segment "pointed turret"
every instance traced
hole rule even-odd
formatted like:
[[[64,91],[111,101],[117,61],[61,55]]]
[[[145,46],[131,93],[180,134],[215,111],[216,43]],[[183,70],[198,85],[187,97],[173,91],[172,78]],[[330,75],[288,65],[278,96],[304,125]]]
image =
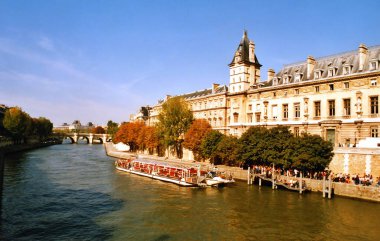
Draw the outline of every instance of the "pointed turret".
[[[255,54],[255,46],[254,42],[249,40],[248,36],[247,31],[244,31],[242,38],[236,51],[235,52],[234,57],[232,61],[229,65],[230,69],[230,92],[234,93],[249,90],[250,86],[254,85],[258,83],[260,78],[260,69],[261,65],[258,60]]]

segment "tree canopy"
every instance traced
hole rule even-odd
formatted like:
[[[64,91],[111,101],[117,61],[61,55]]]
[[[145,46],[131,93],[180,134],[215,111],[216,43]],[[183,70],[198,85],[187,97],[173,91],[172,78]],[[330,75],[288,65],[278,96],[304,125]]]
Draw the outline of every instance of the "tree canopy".
[[[216,151],[219,143],[221,142],[224,135],[218,131],[214,130],[209,131],[202,141],[200,147],[202,155],[205,158],[209,158],[211,163],[214,163],[215,161],[215,157],[217,156],[217,152]]]
[[[4,115],[3,121],[3,125],[11,134],[14,138],[22,138],[27,136],[31,132],[32,128],[32,120],[30,116],[26,113],[19,107],[13,107],[8,109],[7,109]]]
[[[114,136],[118,130],[118,123],[114,122],[111,120],[110,119],[107,123],[107,134],[111,135],[113,138]]]
[[[113,141],[115,143],[121,142],[130,146],[131,151],[136,151],[138,148],[138,140],[140,133],[142,129],[145,124],[142,122],[128,122],[122,125],[121,125],[114,138]]]
[[[33,118],[34,134],[35,134],[41,139],[45,138],[51,135],[52,133],[53,126],[52,122],[48,119],[44,117],[41,117],[37,118]]]
[[[184,139],[183,146],[193,152],[195,160],[199,160],[203,159],[202,153],[201,150],[201,145],[202,141],[207,134],[212,130],[212,128],[208,121],[204,119],[195,119],[188,130],[185,134]]]
[[[182,158],[182,144],[183,140],[181,137],[188,129],[193,120],[193,114],[188,105],[182,98],[178,97],[172,97],[162,104],[162,109],[158,116],[159,122],[157,126],[159,130],[164,146],[169,147],[174,147],[175,152],[178,158]]]
[[[104,134],[105,132],[104,128],[100,126],[96,126],[96,127],[92,129],[92,133],[95,134]]]

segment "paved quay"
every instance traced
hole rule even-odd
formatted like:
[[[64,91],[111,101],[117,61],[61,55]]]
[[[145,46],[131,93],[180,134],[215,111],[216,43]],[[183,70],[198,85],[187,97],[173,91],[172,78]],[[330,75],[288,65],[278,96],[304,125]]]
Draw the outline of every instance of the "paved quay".
[[[380,187],[372,186],[367,186],[350,184],[333,182],[332,186],[334,193],[334,195],[351,198],[369,201],[378,202],[380,203]],[[151,159],[169,163],[184,165],[188,166],[201,165],[201,169],[207,169],[212,167],[212,165],[208,163],[200,162],[194,162],[185,160],[177,159],[169,159],[166,157],[160,157],[152,155],[143,154],[139,154],[127,152],[117,151],[113,144],[108,142],[109,143],[105,143],[105,147],[107,155],[116,158],[129,158],[134,157]],[[248,181],[248,171],[241,168],[221,165],[217,166],[218,171],[224,172],[231,173],[234,179],[242,181]],[[307,178],[303,178],[302,181],[304,181],[307,188],[311,191],[318,192],[322,193],[323,189],[323,184],[322,180],[319,180]],[[281,180],[288,179],[292,179],[299,180],[299,178],[289,177],[285,176],[281,176]]]

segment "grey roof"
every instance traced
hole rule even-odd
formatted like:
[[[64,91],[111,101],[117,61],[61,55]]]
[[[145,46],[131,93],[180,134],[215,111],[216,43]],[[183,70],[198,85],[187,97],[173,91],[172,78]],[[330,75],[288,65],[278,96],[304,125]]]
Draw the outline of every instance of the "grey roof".
[[[284,77],[289,75],[289,83],[295,83],[295,77],[297,74],[301,74],[300,82],[308,80],[313,80],[315,71],[321,70],[321,75],[318,79],[323,79],[328,77],[328,70],[331,68],[335,68],[336,71],[334,76],[344,76],[344,70],[343,72],[345,66],[351,66],[351,70],[350,74],[361,73],[369,71],[369,65],[370,61],[375,60],[379,61],[380,57],[380,45],[377,46],[369,47],[368,50],[366,61],[365,61],[363,70],[359,70],[359,54],[358,50],[351,51],[328,56],[317,58],[315,59],[315,63],[314,70],[311,74],[310,78],[307,80],[307,60],[304,61],[286,65],[278,72],[274,75],[279,79],[278,85],[284,84]],[[265,84],[265,86],[270,86],[273,84],[273,80],[268,80]]]
[[[261,67],[261,65],[258,60],[256,54],[254,57],[254,62],[250,62],[249,57],[249,46],[250,40],[249,40],[247,35],[247,31],[244,31],[243,37],[242,38],[231,62],[230,65],[233,65],[238,63],[255,64]],[[240,61],[236,62],[235,59],[236,54],[241,56]]]
[[[222,93],[228,91],[228,87],[225,85],[221,85],[223,86],[218,86],[215,90],[215,92],[212,91],[212,89],[206,89],[198,91],[193,92],[191,93],[180,95],[179,96],[185,99],[190,99],[194,98],[203,97],[208,95]]]

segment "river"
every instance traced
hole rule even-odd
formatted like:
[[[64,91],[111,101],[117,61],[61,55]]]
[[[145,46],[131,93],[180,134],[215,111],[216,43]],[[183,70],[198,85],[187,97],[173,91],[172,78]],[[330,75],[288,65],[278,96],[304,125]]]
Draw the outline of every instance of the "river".
[[[162,240],[351,240],[380,240],[380,204],[357,200],[335,197],[331,200],[325,199],[318,193],[301,194],[280,190],[273,190],[269,187],[249,186],[242,181],[233,186],[221,188],[187,188],[130,174],[120,172],[115,170],[112,158],[106,156],[102,145],[62,144],[27,152],[9,155],[5,157],[4,181],[2,204],[0,240]]]

